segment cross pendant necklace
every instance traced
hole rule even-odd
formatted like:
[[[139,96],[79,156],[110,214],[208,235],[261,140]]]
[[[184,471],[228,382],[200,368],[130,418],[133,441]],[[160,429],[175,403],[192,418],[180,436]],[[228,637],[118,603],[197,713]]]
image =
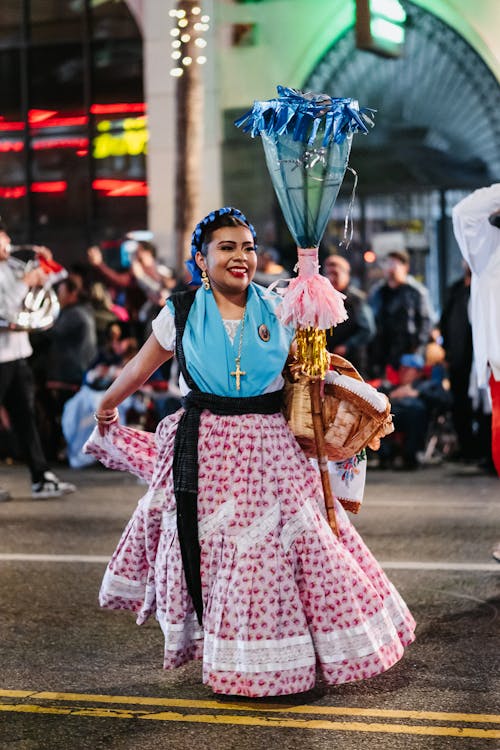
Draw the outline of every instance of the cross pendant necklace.
[[[236,370],[231,372],[230,374],[236,378],[236,389],[240,391],[240,377],[246,375],[246,372],[241,370],[240,367],[240,357],[237,357],[235,361],[236,363]]]
[[[245,307],[241,324],[239,341],[238,354],[235,359],[235,370],[230,372],[231,376],[235,377],[236,386],[236,390],[240,391],[240,377],[246,375],[246,371],[241,370],[240,365],[242,349],[244,326],[245,326],[246,308],[246,304]]]

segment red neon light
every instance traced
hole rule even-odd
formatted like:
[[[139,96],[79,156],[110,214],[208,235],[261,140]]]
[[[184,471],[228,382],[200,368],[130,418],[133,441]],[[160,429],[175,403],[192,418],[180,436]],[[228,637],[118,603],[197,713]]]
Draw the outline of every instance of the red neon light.
[[[88,120],[86,116],[75,116],[71,117],[63,117],[48,119],[41,122],[30,122],[30,124],[33,129],[37,129],[49,127],[67,127],[82,126],[86,125]]]
[[[44,150],[70,148],[79,149],[86,149],[88,145],[88,138],[69,137],[67,138],[52,139],[50,138],[38,138],[33,141],[32,146],[33,151]],[[24,145],[23,141],[14,141],[10,140],[0,141],[0,152],[7,152],[12,151],[17,152],[23,150]]]
[[[67,181],[54,181],[52,182],[33,182],[31,185],[31,191],[37,193],[58,193],[65,192],[67,188]]]
[[[28,119],[29,125],[33,128],[82,126],[87,124],[87,116],[53,117],[59,113],[53,110],[31,109],[28,113]],[[133,103],[92,104],[89,111],[95,115],[105,114],[134,113],[142,113],[146,111],[147,107],[145,103],[141,102]],[[24,130],[24,122],[18,121],[6,121],[3,116],[0,116],[0,131]]]
[[[0,187],[0,197],[7,199],[17,199],[26,196],[26,186],[16,186],[14,187]]]
[[[24,123],[16,121],[6,121],[0,116],[0,131],[23,130],[24,128]]]
[[[31,109],[28,113],[28,121],[30,124],[43,122],[57,113],[57,111],[51,110]]]
[[[148,187],[146,182],[135,180],[98,179],[93,181],[92,186],[94,190],[104,191],[107,197],[135,197],[148,195]],[[32,182],[30,190],[35,193],[64,193],[67,189],[67,181],[53,181],[51,182]],[[11,199],[17,199],[26,196],[26,186],[14,186],[12,187],[0,187],[0,198]]]
[[[88,145],[88,138],[71,137],[66,138],[52,139],[47,138],[45,139],[38,138],[33,141],[33,150],[40,150],[68,148],[73,148],[77,149],[86,148]]]
[[[145,103],[117,103],[113,104],[95,104],[91,105],[90,110],[91,113],[97,115],[103,114],[126,113],[132,113],[143,112],[147,109]]]
[[[22,141],[0,141],[0,152],[19,152],[23,150],[24,145]]]
[[[148,196],[148,187],[146,182],[135,180],[129,180],[107,179],[103,178],[94,180],[91,187],[95,190],[102,191],[109,197],[113,197]]]

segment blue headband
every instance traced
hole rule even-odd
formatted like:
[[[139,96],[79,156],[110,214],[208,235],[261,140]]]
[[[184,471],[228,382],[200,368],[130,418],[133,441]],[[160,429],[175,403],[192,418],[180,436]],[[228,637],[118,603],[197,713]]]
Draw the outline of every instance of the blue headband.
[[[202,252],[203,238],[206,230],[218,217],[226,214],[231,215],[240,220],[246,225],[252,234],[254,241],[256,241],[256,233],[254,227],[247,220],[243,213],[237,209],[232,207],[224,207],[211,212],[197,224],[192,235],[191,246],[191,258],[185,262],[192,276],[190,285],[198,285],[202,283],[200,270],[195,260],[195,256],[198,251]]]

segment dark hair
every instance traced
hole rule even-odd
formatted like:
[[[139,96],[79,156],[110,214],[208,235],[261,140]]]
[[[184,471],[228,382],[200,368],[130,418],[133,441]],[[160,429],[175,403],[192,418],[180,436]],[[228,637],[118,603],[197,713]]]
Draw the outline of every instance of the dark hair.
[[[3,232],[8,233],[8,230],[6,222],[4,221],[2,217],[0,217],[0,232]]]
[[[59,285],[60,286],[64,284],[66,288],[69,293],[77,292],[78,303],[87,302],[88,298],[87,292],[84,285],[82,277],[78,274],[74,273],[70,273],[66,278],[62,279]]]
[[[393,258],[398,260],[402,263],[406,265],[410,265],[410,257],[408,252],[404,249],[397,250],[393,250],[388,253],[388,257]]]
[[[495,212],[489,216],[489,223],[493,226],[500,228],[500,211],[496,211],[498,212]]]
[[[155,258],[156,258],[157,253],[157,249],[155,245],[151,242],[143,240],[138,240],[140,241],[137,241],[138,246],[147,251],[150,252],[154,259]]]

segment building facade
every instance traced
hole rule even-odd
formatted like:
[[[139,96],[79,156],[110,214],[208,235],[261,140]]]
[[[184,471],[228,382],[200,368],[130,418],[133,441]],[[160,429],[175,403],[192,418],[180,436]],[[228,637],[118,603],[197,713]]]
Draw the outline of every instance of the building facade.
[[[450,225],[451,207],[462,195],[477,186],[500,179],[500,8],[499,0],[400,0],[408,18],[403,56],[392,60],[356,48],[354,0],[206,0],[183,0],[210,16],[203,79],[203,106],[200,122],[204,154],[199,164],[200,214],[226,202],[237,205],[250,214],[265,241],[278,245],[286,261],[294,255],[272,191],[260,144],[237,130],[232,121],[256,100],[273,98],[278,84],[356,98],[377,110],[376,125],[368,137],[356,137],[350,162],[359,175],[358,196],[354,207],[357,275],[366,283],[365,250],[384,246],[389,232],[402,235],[413,254],[415,270],[431,284],[436,299],[459,268]],[[25,3],[6,0],[0,28],[5,90],[0,123],[0,209],[12,226],[16,241],[48,242],[74,257],[89,241],[116,242],[128,229],[151,228],[162,255],[174,266],[187,248],[177,249],[174,227],[176,193],[175,176],[179,158],[176,129],[176,88],[183,82],[169,73],[175,65],[174,11],[178,0],[62,0],[29,0]],[[351,184],[347,177],[345,193],[340,194],[325,241],[325,251],[336,246],[346,212]]]

